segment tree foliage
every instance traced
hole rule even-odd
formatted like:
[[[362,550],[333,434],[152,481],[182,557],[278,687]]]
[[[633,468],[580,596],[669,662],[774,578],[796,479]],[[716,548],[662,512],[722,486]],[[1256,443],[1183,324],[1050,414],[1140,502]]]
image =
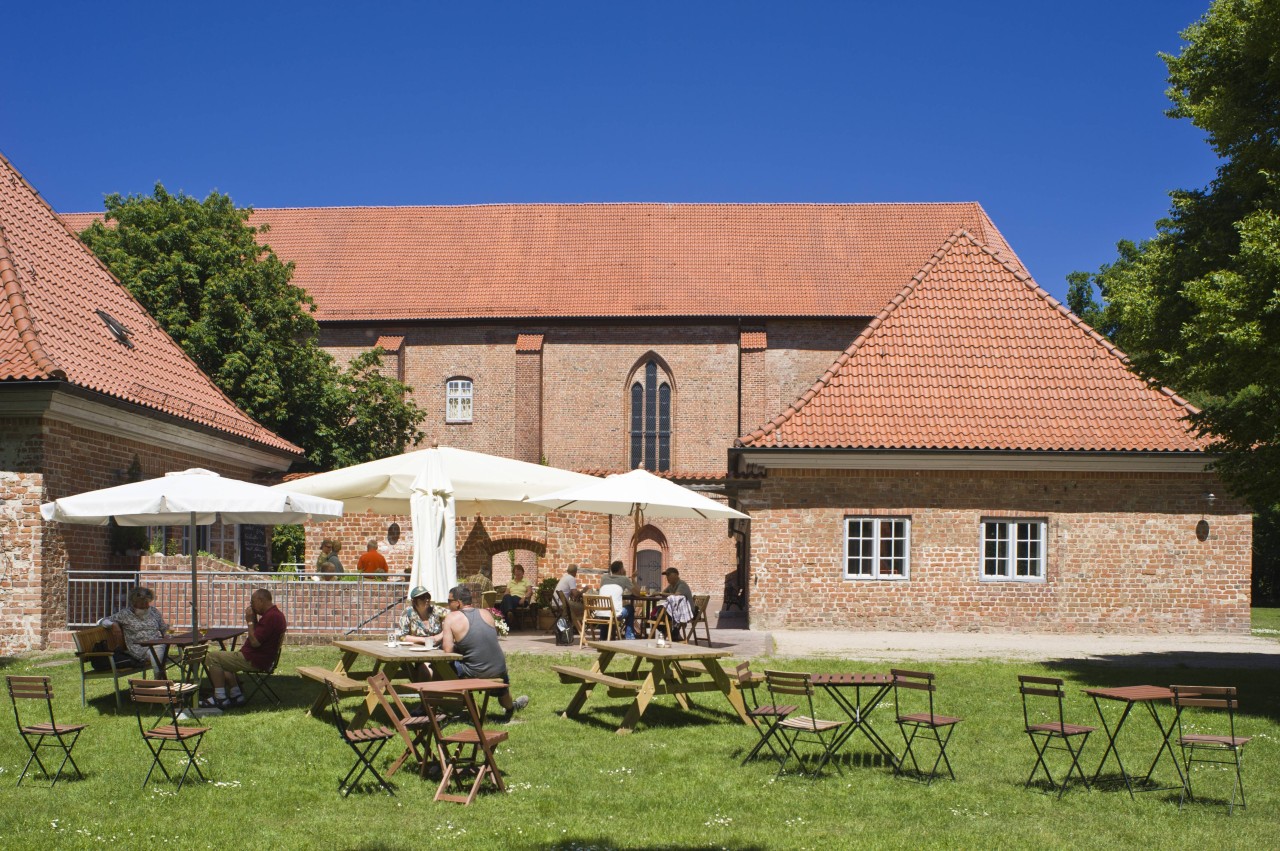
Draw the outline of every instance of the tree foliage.
[[[250,210],[236,208],[230,198],[214,191],[203,202],[181,193],[171,194],[158,183],[152,195],[110,196],[106,199],[106,223],[94,223],[80,236],[211,379],[254,419],[305,449],[309,464],[323,469],[396,454],[423,436],[416,428],[425,414],[405,397],[408,387],[376,371],[377,354],[365,353],[343,372],[320,346],[311,297],[291,283],[292,264],[283,263],[269,247],[259,243],[256,236],[266,230],[247,225]]]
[[[1138,245],[1120,242],[1118,259],[1090,276],[1072,275],[1070,306],[1114,339],[1145,377],[1180,390],[1203,410],[1191,420],[1222,458],[1218,468],[1233,488],[1260,509],[1280,504],[1280,29],[1280,4],[1271,0],[1216,0],[1203,17],[1181,34],[1186,43],[1179,55],[1163,55],[1169,71],[1170,117],[1188,119],[1203,131],[1221,160],[1215,179],[1205,189],[1173,191],[1170,215],[1157,223],[1157,236]],[[1095,286],[1105,303],[1094,301]]]

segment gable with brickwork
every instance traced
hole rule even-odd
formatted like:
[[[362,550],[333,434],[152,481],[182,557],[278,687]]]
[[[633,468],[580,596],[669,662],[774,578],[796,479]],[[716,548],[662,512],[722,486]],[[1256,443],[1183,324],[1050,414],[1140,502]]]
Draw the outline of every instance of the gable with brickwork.
[[[1203,449],[1183,419],[1195,409],[1168,390],[1152,387],[1130,370],[1125,355],[1064,308],[1018,268],[965,230],[957,230],[805,395],[774,420],[738,441],[744,447],[876,449],[883,450],[990,450],[1194,453]]]

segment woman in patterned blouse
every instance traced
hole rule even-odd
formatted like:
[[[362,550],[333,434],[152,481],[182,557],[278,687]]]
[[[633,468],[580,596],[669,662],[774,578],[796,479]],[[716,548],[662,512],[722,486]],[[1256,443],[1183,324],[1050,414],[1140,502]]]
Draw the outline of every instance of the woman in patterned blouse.
[[[167,647],[157,646],[155,655],[140,641],[158,639],[164,636],[168,627],[158,609],[153,607],[154,593],[148,588],[139,586],[134,588],[129,594],[127,607],[103,619],[100,624],[111,628],[117,641],[123,640],[123,646],[115,651],[117,664],[124,664],[139,667],[152,667],[157,678],[163,677]]]

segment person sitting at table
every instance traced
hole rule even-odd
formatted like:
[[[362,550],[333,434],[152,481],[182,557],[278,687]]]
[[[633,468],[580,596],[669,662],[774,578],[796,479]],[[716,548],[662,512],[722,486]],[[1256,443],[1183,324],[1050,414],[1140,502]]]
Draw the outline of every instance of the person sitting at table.
[[[463,658],[452,663],[459,678],[481,678],[498,679],[509,686],[510,682],[504,653],[498,641],[497,631],[492,615],[486,610],[473,608],[471,590],[465,585],[459,585],[449,591],[449,613],[444,620],[441,647],[445,652],[460,654]],[[505,712],[503,719],[504,723],[511,720],[515,711],[526,707],[530,699],[523,695],[513,700],[509,688],[494,693]]]
[[[679,640],[682,626],[693,619],[693,596],[689,585],[680,578],[679,571],[675,568],[669,568],[662,572],[667,581],[667,585],[662,589],[662,593],[668,596],[662,605],[666,608],[668,617],[671,623],[671,640]],[[672,600],[673,597],[681,597],[683,601]]]
[[[244,705],[246,701],[236,676],[239,671],[263,671],[268,669],[277,657],[287,626],[283,613],[274,605],[271,591],[257,588],[252,594],[250,604],[245,611],[245,619],[249,627],[244,644],[236,651],[209,651],[204,662],[215,693],[200,703],[202,707],[225,709]]]
[[[388,572],[388,565],[385,559],[378,550],[378,544],[374,538],[367,541],[367,551],[360,556],[357,565],[358,572],[365,575],[371,575],[375,578],[384,578]]]
[[[153,669],[156,678],[163,678],[168,647],[160,645],[151,648],[140,643],[147,640],[158,640],[166,634],[168,627],[158,609],[152,606],[154,594],[149,588],[138,586],[130,591],[126,607],[99,621],[99,625],[110,627],[117,647],[114,652],[116,665]]]
[[[532,585],[524,579],[524,567],[518,564],[512,568],[512,579],[508,584],[504,595],[499,602],[499,609],[511,629],[515,629],[515,620],[513,616],[517,608],[527,608],[530,604],[532,596]]]
[[[424,645],[430,648],[440,644],[443,625],[443,620],[440,610],[434,605],[429,590],[424,586],[415,586],[409,593],[410,604],[403,611],[398,622],[398,629],[402,636],[401,640],[406,643]],[[431,668],[424,661],[417,664],[417,675],[422,680],[430,680],[433,675]]]
[[[316,571],[322,580],[331,581],[336,580],[338,575],[345,573],[343,566],[337,554],[341,548],[341,543],[328,538],[321,542],[321,554],[316,563]]]
[[[610,564],[609,573],[602,578],[600,585],[600,593],[610,595],[614,600],[615,610],[624,627],[624,638],[630,640],[636,637],[634,629],[634,611],[632,607],[625,604],[623,596],[634,592],[634,582],[624,574],[625,569],[622,561],[616,560]]]

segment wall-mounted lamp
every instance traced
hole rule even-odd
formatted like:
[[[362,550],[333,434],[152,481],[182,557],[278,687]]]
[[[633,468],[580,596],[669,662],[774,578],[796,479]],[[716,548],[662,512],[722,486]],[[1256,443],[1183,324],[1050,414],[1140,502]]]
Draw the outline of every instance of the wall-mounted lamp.
[[[1208,539],[1210,530],[1210,526],[1205,515],[1212,512],[1213,506],[1217,498],[1215,494],[1210,492],[1203,495],[1203,501],[1206,507],[1202,511],[1202,517],[1196,526],[1195,533],[1198,540],[1202,542]]]

